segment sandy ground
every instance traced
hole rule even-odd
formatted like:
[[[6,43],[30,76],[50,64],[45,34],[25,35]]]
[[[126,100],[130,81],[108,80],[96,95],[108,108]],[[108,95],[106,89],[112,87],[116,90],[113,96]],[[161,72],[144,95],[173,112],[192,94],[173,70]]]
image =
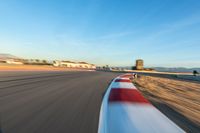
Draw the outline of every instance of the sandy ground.
[[[45,65],[44,66],[40,65],[0,65],[0,71],[63,71],[78,70],[84,70],[82,69],[67,68],[65,67],[57,67]]]
[[[145,97],[151,101],[155,106],[171,119],[175,119],[175,121],[177,124],[188,132],[200,132],[200,83],[194,83],[186,81],[182,81],[171,79],[157,77],[145,76],[139,76],[137,80],[134,81],[136,85],[141,91]]]

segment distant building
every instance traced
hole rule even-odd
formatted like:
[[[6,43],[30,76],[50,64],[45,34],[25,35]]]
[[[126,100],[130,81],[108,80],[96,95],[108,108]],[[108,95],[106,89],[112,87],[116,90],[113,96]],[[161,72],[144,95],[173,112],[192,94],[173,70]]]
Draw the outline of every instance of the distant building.
[[[84,62],[78,62],[77,64],[79,68],[86,68],[91,69],[95,69],[97,67],[93,64],[91,64]]]
[[[6,63],[11,64],[20,65],[25,64],[21,61],[23,60],[15,59],[8,59],[7,58]]]
[[[22,65],[23,63],[23,59],[17,57],[9,54],[0,54],[0,63],[5,63],[9,64]]]
[[[137,61],[136,59],[136,70],[143,70],[144,68],[144,61],[142,59],[138,59]]]
[[[67,61],[54,61],[53,64],[55,66],[68,67],[75,67],[75,65],[76,67],[75,62]]]
[[[94,64],[90,64],[85,62],[79,62],[65,61],[53,61],[53,66],[60,67],[76,68],[93,69],[96,69],[96,66]]]

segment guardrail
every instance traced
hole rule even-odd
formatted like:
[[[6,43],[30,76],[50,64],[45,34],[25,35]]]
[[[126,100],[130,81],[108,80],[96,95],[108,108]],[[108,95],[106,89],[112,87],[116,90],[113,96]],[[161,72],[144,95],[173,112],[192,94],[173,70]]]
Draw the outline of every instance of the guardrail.
[[[200,81],[200,75],[195,76],[193,75],[177,75],[178,78],[183,79],[196,81]]]
[[[145,99],[135,86],[132,83],[130,79],[131,78],[133,77],[133,74],[125,74],[116,78],[112,81],[105,94],[102,103],[100,113],[99,122],[98,133],[133,133],[137,132],[144,133],[150,133],[154,132],[159,133],[183,133],[184,131],[180,128],[152,105],[149,101]]]

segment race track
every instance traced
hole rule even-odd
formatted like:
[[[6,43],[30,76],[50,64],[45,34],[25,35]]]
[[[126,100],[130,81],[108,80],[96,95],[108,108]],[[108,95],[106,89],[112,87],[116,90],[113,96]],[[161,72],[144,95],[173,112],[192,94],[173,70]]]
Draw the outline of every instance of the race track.
[[[82,132],[87,133],[93,133],[97,132],[100,107],[103,94],[107,87],[110,81],[119,74],[114,73],[98,72],[93,71],[89,72],[78,71],[76,72],[1,72],[0,79],[0,113],[1,129],[3,133],[78,133]]]

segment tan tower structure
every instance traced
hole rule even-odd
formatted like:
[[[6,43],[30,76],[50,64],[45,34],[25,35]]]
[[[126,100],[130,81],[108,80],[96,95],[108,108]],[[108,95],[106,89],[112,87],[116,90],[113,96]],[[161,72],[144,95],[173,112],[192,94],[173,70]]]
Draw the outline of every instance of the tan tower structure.
[[[144,63],[142,59],[138,59],[137,61],[136,59],[136,70],[143,70],[144,68]]]

